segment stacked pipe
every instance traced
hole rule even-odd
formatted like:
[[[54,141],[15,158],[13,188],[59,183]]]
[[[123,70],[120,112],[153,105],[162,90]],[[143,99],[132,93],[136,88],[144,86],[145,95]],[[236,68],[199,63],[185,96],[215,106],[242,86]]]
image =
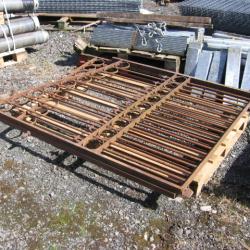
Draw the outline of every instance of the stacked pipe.
[[[15,17],[9,18],[11,13],[20,13],[31,12],[35,11],[38,7],[38,0],[7,0],[3,1],[0,1],[0,12],[5,12],[5,19],[6,19],[4,24],[0,25],[0,53],[10,52],[16,49],[23,48],[34,45],[43,43],[48,41],[49,36],[47,32],[40,29],[40,24],[38,18],[34,16],[20,17]]]
[[[141,0],[40,0],[40,5],[38,11],[38,12],[45,13],[86,13],[107,12],[139,12],[139,9],[141,4]]]
[[[15,13],[32,12],[38,8],[39,4],[38,0],[7,0],[3,1],[1,0],[0,3],[0,12],[5,12],[6,8],[8,12]]]
[[[124,48],[139,50],[150,52],[169,54],[179,56],[183,56],[185,55],[188,43],[196,39],[196,31],[192,30],[192,29],[184,31],[167,30],[163,23],[158,24],[142,25],[122,25],[104,24],[97,26],[93,32],[92,37],[91,35],[90,43],[95,46],[105,47]]]
[[[186,1],[179,3],[179,7],[182,14],[186,16],[203,16],[212,17],[212,21],[214,25],[215,29],[242,34],[250,35],[250,0],[219,0],[221,1],[215,0],[186,0]]]

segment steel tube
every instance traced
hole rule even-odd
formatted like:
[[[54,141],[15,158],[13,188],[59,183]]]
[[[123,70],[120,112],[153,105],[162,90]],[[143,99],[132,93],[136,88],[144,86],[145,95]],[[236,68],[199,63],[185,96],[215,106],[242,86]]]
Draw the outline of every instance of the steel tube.
[[[10,30],[12,30],[13,35],[15,35],[23,33],[31,32],[39,29],[40,25],[38,18],[35,16],[32,16],[28,17],[19,18],[11,19],[10,21],[10,25],[8,25],[8,23],[1,25],[0,32],[0,38],[4,37],[5,33],[8,36],[10,36]]]
[[[37,9],[38,9],[39,5],[39,1],[37,0],[7,0],[3,1],[0,1],[0,12],[5,12],[5,5],[8,12],[9,13],[26,12],[31,12]]]
[[[0,39],[0,53],[3,53],[8,51],[8,43],[11,51],[12,50],[14,49],[14,44],[15,42],[16,49],[31,46],[38,44],[41,44],[47,42],[49,38],[49,36],[48,32],[44,31],[35,31],[37,32],[33,32],[16,35],[14,38],[14,42],[9,36],[6,40],[5,38]]]

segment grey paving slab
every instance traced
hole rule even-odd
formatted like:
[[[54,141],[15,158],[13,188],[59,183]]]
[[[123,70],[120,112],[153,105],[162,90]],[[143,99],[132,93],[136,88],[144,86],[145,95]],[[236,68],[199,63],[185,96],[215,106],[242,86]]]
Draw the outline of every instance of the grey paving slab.
[[[198,62],[199,56],[201,52],[203,44],[199,42],[193,42],[192,44],[191,42],[188,48],[186,58],[186,62],[184,72],[184,74],[188,75],[193,76],[195,75],[196,67]]]
[[[229,87],[239,88],[240,71],[241,63],[241,48],[233,47],[228,49],[228,53],[226,70],[225,85]]]
[[[196,67],[195,76],[196,77],[203,80],[207,80],[207,78],[210,68],[211,63],[213,56],[213,52],[211,51],[207,51],[203,50],[200,54],[198,60],[198,62]]]
[[[207,80],[210,81],[218,83],[222,83],[223,81],[223,77],[225,72],[227,56],[227,51],[214,51],[214,53],[210,68],[210,69]]]
[[[246,62],[244,72],[242,81],[241,85],[241,89],[245,90],[250,91],[250,50],[248,53]]]

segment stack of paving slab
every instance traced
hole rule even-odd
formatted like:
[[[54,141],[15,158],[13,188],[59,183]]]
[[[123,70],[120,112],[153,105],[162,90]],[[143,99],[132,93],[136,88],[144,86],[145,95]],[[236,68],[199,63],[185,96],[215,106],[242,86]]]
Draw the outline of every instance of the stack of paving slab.
[[[204,42],[195,42],[190,44],[187,53],[185,69],[185,74],[197,77],[197,78],[223,84],[230,87],[243,89],[244,90],[250,91],[250,38],[231,35],[220,32],[216,32],[211,36],[204,37]]]
[[[178,4],[181,14],[187,16],[200,16],[211,17],[215,29],[240,34],[250,35],[250,0],[187,0]]]
[[[185,57],[188,44],[196,41],[203,38],[204,34],[204,28],[174,29],[170,29],[166,28],[163,24],[159,23],[154,24],[146,25],[125,25],[103,24],[99,25],[95,28],[93,32],[90,40],[90,44],[96,46],[101,47],[122,48],[132,50],[137,50],[155,53],[158,53],[170,55],[180,56]]]

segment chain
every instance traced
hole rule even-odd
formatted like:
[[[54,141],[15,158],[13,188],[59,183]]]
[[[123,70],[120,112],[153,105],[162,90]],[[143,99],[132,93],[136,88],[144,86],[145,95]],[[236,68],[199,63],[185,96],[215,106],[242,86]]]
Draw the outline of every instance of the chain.
[[[135,25],[136,28],[142,40],[142,46],[147,46],[150,39],[154,39],[154,41],[157,45],[157,52],[160,53],[162,52],[163,48],[163,46],[159,39],[160,38],[164,37],[164,36],[167,31],[167,23],[165,22],[161,23],[148,23],[148,25],[144,26]]]

